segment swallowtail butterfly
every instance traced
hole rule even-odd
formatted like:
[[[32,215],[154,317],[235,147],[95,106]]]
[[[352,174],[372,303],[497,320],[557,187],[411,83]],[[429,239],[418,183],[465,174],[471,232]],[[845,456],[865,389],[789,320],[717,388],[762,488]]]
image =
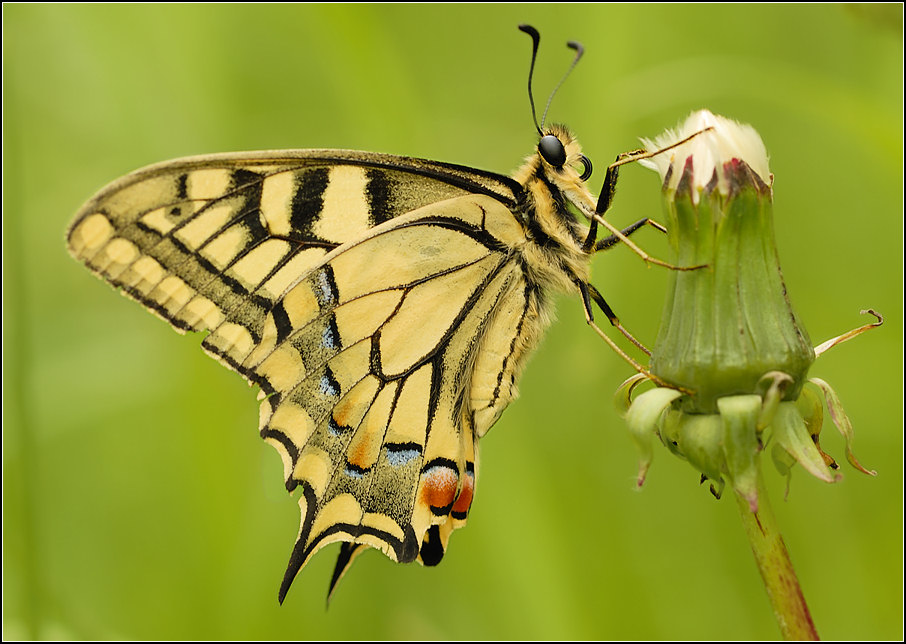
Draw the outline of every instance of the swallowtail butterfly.
[[[297,150],[208,155],[171,161],[141,169],[106,186],[80,209],[67,232],[69,251],[91,271],[183,332],[204,332],[203,349],[260,389],[260,435],[281,453],[287,490],[300,489],[301,527],[278,595],[281,602],[296,575],[315,552],[334,541],[342,544],[330,591],[362,550],[376,548],[395,561],[435,565],[441,560],[452,531],[465,525],[478,475],[478,443],[517,394],[518,377],[550,321],[553,292],[580,294],[590,325],[592,301],[622,330],[603,298],[589,283],[589,263],[594,252],[607,248],[646,223],[646,219],[620,233],[601,217],[612,199],[619,163],[609,167],[599,202],[585,185],[592,168],[573,135],[561,125],[537,126],[540,138],[537,148],[512,177],[445,163],[357,151]],[[520,27],[533,37],[532,70],[540,36],[532,27]],[[615,234],[597,240],[598,223]],[[570,204],[591,222],[583,225],[570,209]]]

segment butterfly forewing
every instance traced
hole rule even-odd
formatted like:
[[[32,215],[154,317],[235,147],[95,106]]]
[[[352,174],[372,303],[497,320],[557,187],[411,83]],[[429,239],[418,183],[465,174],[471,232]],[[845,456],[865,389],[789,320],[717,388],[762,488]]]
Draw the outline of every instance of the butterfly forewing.
[[[71,253],[99,275],[181,330],[205,331],[204,349],[261,388],[260,434],[282,454],[287,489],[300,488],[301,527],[280,594],[281,600],[296,573],[318,549],[334,541],[345,541],[332,583],[336,582],[364,545],[378,548],[394,560],[436,564],[442,556],[451,531],[464,523],[474,492],[477,469],[477,442],[515,395],[515,380],[545,320],[519,257],[527,236],[517,208],[521,187],[510,179],[461,167],[405,158],[353,152],[300,151],[202,157],[166,163],[133,173],[103,190],[78,213],[68,235]]]

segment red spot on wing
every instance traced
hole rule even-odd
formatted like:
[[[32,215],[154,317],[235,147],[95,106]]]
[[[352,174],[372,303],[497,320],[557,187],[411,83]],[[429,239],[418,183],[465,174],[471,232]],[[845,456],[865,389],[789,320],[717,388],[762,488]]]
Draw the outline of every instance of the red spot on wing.
[[[427,470],[422,476],[421,500],[426,503],[433,509],[448,509],[455,500],[458,484],[458,473],[452,468],[445,466],[434,466]]]

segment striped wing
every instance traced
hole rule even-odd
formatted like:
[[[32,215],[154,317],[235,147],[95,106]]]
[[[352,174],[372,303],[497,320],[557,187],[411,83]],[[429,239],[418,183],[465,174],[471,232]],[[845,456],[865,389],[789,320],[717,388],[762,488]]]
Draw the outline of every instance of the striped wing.
[[[203,157],[154,166],[123,178],[102,191],[79,212],[69,231],[70,252],[90,269],[181,330],[206,331],[205,350],[261,388],[260,434],[281,453],[288,490],[300,488],[301,528],[280,593],[281,601],[298,571],[320,547],[336,541],[344,541],[331,589],[361,549],[374,546],[398,562],[439,563],[452,530],[464,524],[474,491],[477,468],[476,443],[515,395],[515,379],[541,323],[532,289],[528,288],[517,257],[526,235],[512,212],[517,188],[508,179],[455,166],[363,153],[303,151]]]

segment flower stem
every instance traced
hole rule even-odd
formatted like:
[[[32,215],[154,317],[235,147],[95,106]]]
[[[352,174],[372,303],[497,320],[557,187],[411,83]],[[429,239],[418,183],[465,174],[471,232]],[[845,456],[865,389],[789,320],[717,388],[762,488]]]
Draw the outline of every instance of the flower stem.
[[[750,544],[783,638],[787,640],[807,640],[816,641],[820,639],[810,614],[791,561],[770,506],[760,467],[757,467],[757,487],[758,509],[753,513],[748,500],[738,494],[734,494]]]

